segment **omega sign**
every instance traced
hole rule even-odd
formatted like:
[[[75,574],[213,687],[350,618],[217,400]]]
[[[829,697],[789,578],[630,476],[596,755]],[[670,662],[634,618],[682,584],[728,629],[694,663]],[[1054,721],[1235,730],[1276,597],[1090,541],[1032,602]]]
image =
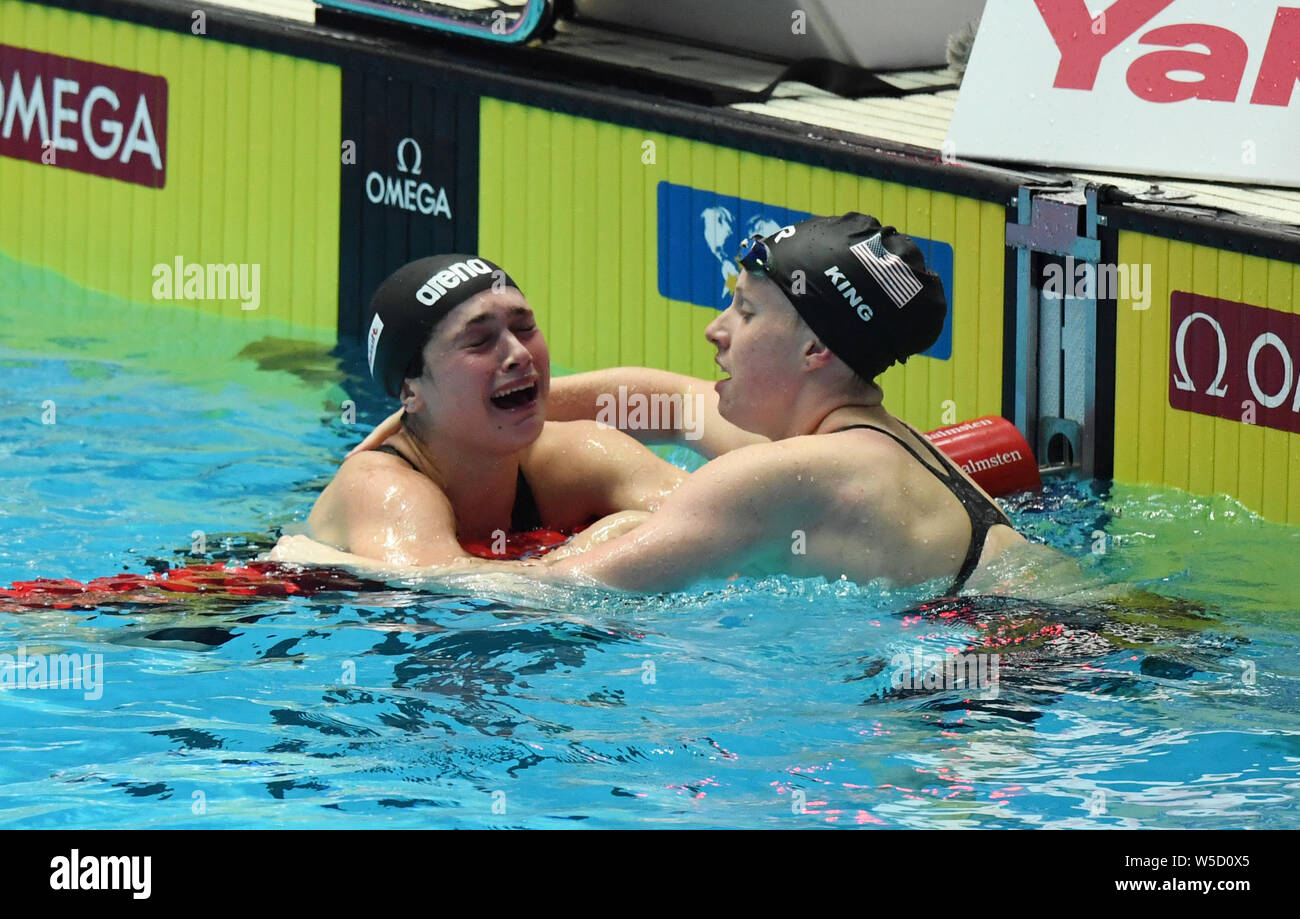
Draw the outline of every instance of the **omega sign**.
[[[1171,298],[1169,403],[1173,408],[1246,422],[1300,434],[1300,315],[1176,291]]]
[[[366,176],[365,189],[368,200],[374,204],[380,204],[426,215],[443,216],[450,220],[452,216],[445,188],[433,186],[429,183],[418,178],[421,174],[423,153],[418,141],[409,137],[404,137],[398,143],[396,149],[396,171],[403,175],[383,175],[375,170]]]
[[[167,127],[167,82],[163,77],[0,44],[0,155],[111,178],[160,189],[165,183]]]

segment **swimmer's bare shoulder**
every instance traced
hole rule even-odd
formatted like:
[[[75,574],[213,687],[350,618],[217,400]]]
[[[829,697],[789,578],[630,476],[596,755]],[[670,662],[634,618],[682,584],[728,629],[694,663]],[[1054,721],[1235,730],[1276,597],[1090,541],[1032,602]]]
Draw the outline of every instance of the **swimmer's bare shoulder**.
[[[684,471],[660,458],[627,434],[589,420],[546,422],[541,434],[522,459],[522,466],[544,518],[562,527],[579,525],[593,518],[628,510],[653,511],[687,478]]]
[[[311,538],[348,552],[397,564],[424,565],[442,564],[467,557],[455,538],[455,517],[449,500],[432,480],[392,454],[369,451],[349,456],[317,500],[307,520]]]

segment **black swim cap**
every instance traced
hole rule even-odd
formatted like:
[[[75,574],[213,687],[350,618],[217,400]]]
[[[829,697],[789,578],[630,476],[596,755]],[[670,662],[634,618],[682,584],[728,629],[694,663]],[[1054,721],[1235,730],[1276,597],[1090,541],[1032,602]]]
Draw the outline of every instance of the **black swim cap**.
[[[454,308],[478,293],[507,286],[519,289],[512,279],[494,263],[477,256],[462,254],[447,254],[423,258],[409,263],[394,272],[377,289],[370,303],[371,319],[367,335],[367,357],[372,378],[381,383],[390,396],[399,397],[406,369],[414,357],[421,352],[438,323]]]
[[[833,353],[865,380],[872,380],[891,365],[930,348],[940,337],[948,307],[941,279],[925,265],[924,256],[912,239],[866,215],[852,212],[839,217],[816,217],[794,224],[758,240],[761,245],[747,247],[738,261],[747,270],[763,272],[780,287],[810,328]]]

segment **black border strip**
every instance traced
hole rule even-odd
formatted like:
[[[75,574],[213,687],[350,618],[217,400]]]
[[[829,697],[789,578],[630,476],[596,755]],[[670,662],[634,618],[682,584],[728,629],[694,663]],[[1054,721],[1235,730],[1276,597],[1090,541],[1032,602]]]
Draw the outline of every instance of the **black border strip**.
[[[1005,232],[1004,228],[1004,309],[1002,339],[1003,343],[1002,364],[1002,398],[1001,413],[1003,418],[1015,422],[1015,400],[1018,383],[1016,376],[1016,363],[1017,351],[1022,345],[1017,339],[1017,319],[1018,267],[1017,250],[1005,244]],[[1018,224],[1018,206],[1007,205],[1004,223],[1008,226]],[[1037,461],[1036,449],[1031,442],[1030,447]]]
[[[1175,213],[1166,209],[1131,205],[1127,206],[1099,206],[1098,214],[1107,218],[1107,228],[1117,231],[1130,231],[1174,241],[1186,242],[1268,259],[1300,264],[1300,227],[1289,227],[1285,224],[1257,222],[1251,218],[1229,213]]]
[[[1116,397],[1116,364],[1118,300],[1113,296],[1096,302],[1095,324],[1094,407],[1093,427],[1094,437],[1094,478],[1108,480],[1113,478],[1114,464]],[[1099,226],[1097,235],[1100,242],[1100,265],[1118,265],[1118,232],[1113,225]]]

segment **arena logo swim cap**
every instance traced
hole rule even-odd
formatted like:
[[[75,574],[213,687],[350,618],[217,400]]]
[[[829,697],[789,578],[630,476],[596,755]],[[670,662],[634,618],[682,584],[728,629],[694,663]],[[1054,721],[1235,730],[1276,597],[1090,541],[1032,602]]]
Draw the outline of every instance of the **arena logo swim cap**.
[[[423,348],[439,322],[458,305],[487,290],[518,287],[505,271],[490,261],[479,256],[460,254],[446,254],[416,260],[398,269],[379,286],[370,303],[372,318],[367,335],[367,358],[371,376],[393,397],[399,396],[406,369]]]
[[[948,307],[941,279],[925,265],[924,257],[913,240],[869,216],[853,212],[835,218],[815,217],[781,229],[762,240],[767,250],[764,260],[740,258],[741,267],[762,271],[779,286],[810,328],[832,352],[864,379],[872,380],[891,365],[930,348],[940,337]]]
[[[441,270],[427,280],[416,293],[416,297],[427,306],[434,306],[447,290],[457,288],[461,282],[471,280],[477,276],[492,274],[492,269],[482,258],[473,258],[460,262],[456,262]]]

